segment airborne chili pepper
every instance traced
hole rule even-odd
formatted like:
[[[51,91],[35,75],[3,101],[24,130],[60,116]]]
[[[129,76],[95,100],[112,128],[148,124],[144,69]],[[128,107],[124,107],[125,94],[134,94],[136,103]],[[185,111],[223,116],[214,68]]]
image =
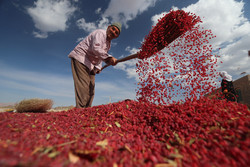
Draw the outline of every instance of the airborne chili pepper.
[[[214,55],[213,52],[212,45],[209,44],[209,40],[215,37],[210,30],[202,28],[200,24],[202,22],[200,18],[194,14],[185,12],[181,10],[172,11],[161,19],[145,39],[138,57],[142,59],[138,61],[136,73],[138,73],[140,81],[138,84],[137,93],[137,100],[146,101],[158,104],[169,104],[184,101],[188,99],[198,98],[207,93],[211,92],[215,87],[214,81],[218,78],[216,70],[218,56]],[[159,51],[166,46],[165,51]],[[148,57],[153,54],[155,56]]]

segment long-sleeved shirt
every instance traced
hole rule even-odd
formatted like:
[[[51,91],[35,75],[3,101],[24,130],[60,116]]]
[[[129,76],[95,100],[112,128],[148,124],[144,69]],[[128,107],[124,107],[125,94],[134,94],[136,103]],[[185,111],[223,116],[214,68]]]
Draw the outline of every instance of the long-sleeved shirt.
[[[68,56],[68,57],[73,58],[77,60],[89,68],[90,71],[96,68],[100,70],[101,70],[102,66],[102,61],[107,58],[112,56],[108,54],[108,52],[110,48],[110,41],[107,41],[107,39],[106,30],[105,30],[100,29],[96,30],[90,34],[73,49]]]

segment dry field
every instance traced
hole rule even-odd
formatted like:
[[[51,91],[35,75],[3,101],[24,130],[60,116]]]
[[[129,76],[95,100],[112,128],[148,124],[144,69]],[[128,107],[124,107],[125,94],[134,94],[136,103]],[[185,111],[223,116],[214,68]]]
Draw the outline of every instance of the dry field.
[[[7,106],[3,105],[0,105],[0,112],[12,111],[16,108],[15,107],[14,105],[5,105]]]
[[[74,108],[73,104],[72,106],[63,106],[55,107],[47,111],[50,112],[55,112],[62,111],[66,111],[70,109]],[[15,110],[15,106],[13,105],[9,105],[7,106],[0,106],[0,112],[10,112]]]

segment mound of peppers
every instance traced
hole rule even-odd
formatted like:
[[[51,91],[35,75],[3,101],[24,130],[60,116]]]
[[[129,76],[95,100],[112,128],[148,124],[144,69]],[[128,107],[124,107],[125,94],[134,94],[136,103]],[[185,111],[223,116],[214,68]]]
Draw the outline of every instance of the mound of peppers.
[[[168,105],[158,105],[150,103],[131,100],[127,100],[119,102],[82,109],[74,108],[68,111],[39,113],[0,113],[0,167],[21,166],[49,166],[54,167],[101,166],[105,167],[110,166],[116,167],[135,166],[175,167],[196,166],[208,167],[211,166],[237,166],[241,167],[250,165],[250,116],[248,108],[242,104],[220,100],[202,98],[198,100],[189,100],[184,103],[179,103]]]

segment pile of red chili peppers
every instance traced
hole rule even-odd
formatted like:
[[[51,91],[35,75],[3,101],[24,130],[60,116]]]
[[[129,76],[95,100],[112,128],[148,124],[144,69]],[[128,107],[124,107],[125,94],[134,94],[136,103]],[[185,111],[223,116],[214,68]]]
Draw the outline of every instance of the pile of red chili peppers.
[[[249,132],[250,122],[249,111],[245,105],[221,100],[213,100],[201,98],[200,100],[187,101],[182,104],[162,105],[133,101],[126,101],[110,104],[97,106],[85,109],[73,109],[68,111],[44,113],[0,113],[0,166],[80,166],[159,166],[227,166],[248,166],[250,162],[250,130]]]

